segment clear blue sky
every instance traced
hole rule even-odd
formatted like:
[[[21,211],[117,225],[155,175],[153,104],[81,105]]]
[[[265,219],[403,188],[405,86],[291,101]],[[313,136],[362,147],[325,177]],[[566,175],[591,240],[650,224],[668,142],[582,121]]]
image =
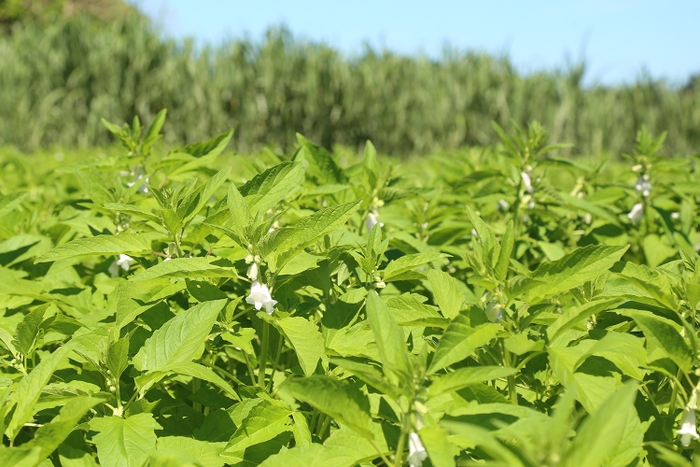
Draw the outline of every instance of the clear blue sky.
[[[129,0],[158,22],[168,35],[176,37],[195,37],[198,42],[219,43],[228,38],[247,36],[258,41],[269,26],[285,24],[298,38],[324,42],[348,54],[360,53],[365,42],[377,49],[387,49],[404,54],[422,53],[438,58],[445,44],[461,50],[480,50],[509,56],[519,70],[524,72],[565,67],[567,58],[576,61],[584,57],[588,64],[586,83],[615,84],[634,81],[644,70],[656,78],[664,78],[675,84],[684,84],[692,73],[700,73],[700,0],[592,0],[568,1],[520,0],[443,1],[425,2],[413,0],[356,0],[349,2],[310,0],[197,0]]]

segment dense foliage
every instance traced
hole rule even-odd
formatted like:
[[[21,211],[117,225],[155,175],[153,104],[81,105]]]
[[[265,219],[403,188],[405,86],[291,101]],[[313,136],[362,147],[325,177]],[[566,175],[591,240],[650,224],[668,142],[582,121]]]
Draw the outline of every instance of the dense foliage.
[[[232,133],[163,153],[157,143],[165,112],[148,128],[108,125],[127,150],[85,157],[59,153],[27,157],[7,151],[1,152],[0,260],[0,457],[6,465],[23,466],[320,466],[453,466],[457,465],[560,466],[688,466],[700,448],[696,428],[700,276],[698,218],[699,177],[695,160],[657,157],[662,141],[641,130],[628,164],[561,159],[538,123],[508,136],[495,124],[501,145],[416,159],[400,167],[367,144],[363,159],[348,153],[332,154],[299,135],[297,150],[287,157],[268,151],[251,158],[224,152]]]
[[[497,142],[489,128],[492,120],[512,132],[512,121],[522,126],[536,118],[552,132],[552,140],[575,143],[575,152],[586,154],[630,152],[637,129],[644,124],[653,132],[668,131],[668,153],[694,153],[700,143],[700,88],[677,89],[650,79],[641,79],[633,85],[610,88],[599,87],[583,88],[584,65],[524,76],[516,73],[508,59],[448,50],[441,59],[413,58],[369,49],[356,57],[347,57],[327,46],[296,40],[287,32],[273,29],[263,41],[233,40],[197,51],[191,44],[167,40],[142,17],[135,15],[105,24],[80,15],[46,22],[19,24],[0,41],[0,143],[28,149],[57,144],[72,146],[107,143],[99,118],[123,122],[136,115],[149,122],[162,107],[173,109],[164,131],[171,144],[199,141],[236,127],[233,143],[237,150],[248,153],[270,144],[288,152],[294,148],[297,130],[328,149],[337,144],[358,148],[369,138],[386,153],[402,156]]]

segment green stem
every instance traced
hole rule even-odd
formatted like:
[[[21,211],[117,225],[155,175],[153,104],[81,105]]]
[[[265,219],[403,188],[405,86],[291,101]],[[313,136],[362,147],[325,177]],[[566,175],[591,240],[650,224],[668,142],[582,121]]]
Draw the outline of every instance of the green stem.
[[[675,405],[678,394],[678,387],[681,383],[680,382],[681,371],[682,370],[678,369],[676,381],[671,381],[672,387],[672,392],[671,399],[669,403],[668,415],[671,415],[675,409]]]
[[[270,380],[269,385],[269,389],[271,392],[274,377],[279,360],[280,356],[281,356],[282,350],[284,343],[283,341],[280,341],[277,346],[277,350],[273,363],[272,367]]]
[[[399,441],[395,455],[395,464],[394,462],[395,467],[401,467],[403,462],[403,453],[405,445],[405,442],[407,434],[405,431],[405,427],[402,427],[402,431],[400,436]]]
[[[267,357],[269,341],[269,323],[263,320],[261,351],[259,360],[258,377],[258,384],[261,388],[265,388],[265,373],[267,361]]]

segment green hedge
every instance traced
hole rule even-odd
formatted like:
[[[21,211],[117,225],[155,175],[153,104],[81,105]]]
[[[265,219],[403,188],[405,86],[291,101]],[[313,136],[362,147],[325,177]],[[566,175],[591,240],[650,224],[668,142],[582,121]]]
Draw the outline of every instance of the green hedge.
[[[587,89],[582,86],[583,66],[521,76],[506,58],[474,53],[446,52],[442,59],[412,58],[368,49],[360,56],[348,57],[327,46],[297,40],[284,30],[272,29],[263,41],[233,40],[197,51],[191,43],[168,40],[146,20],[136,15],[104,25],[81,15],[40,24],[19,24],[0,40],[0,142],[28,149],[48,145],[95,145],[112,141],[99,122],[101,117],[120,122],[136,115],[149,122],[161,108],[170,108],[170,117],[165,129],[172,142],[195,141],[235,127],[234,144],[239,151],[252,151],[268,143],[287,149],[294,144],[297,131],[327,147],[340,144],[358,148],[369,137],[382,152],[400,155],[429,153],[435,149],[488,144],[497,140],[489,122],[493,119],[510,131],[512,120],[522,125],[536,118],[553,131],[553,140],[572,142],[580,153],[627,152],[636,132],[644,123],[654,132],[669,131],[668,153],[696,153],[700,139],[700,93],[696,90],[677,90],[662,82],[644,79],[631,86]]]

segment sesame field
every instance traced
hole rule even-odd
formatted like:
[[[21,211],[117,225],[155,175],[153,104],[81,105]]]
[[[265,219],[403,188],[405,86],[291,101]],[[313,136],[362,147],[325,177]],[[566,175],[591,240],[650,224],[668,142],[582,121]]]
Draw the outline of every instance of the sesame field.
[[[695,417],[700,387],[700,340],[697,311],[700,300],[700,176],[697,156],[663,153],[671,142],[641,126],[628,154],[572,157],[570,145],[549,143],[548,130],[536,122],[506,131],[495,123],[479,130],[500,143],[400,159],[386,156],[368,141],[361,151],[324,148],[299,134],[289,149],[240,154],[231,151],[232,131],[195,144],[176,146],[161,138],[167,113],[163,111],[145,125],[102,122],[114,146],[70,150],[0,151],[0,462],[7,467],[277,466],[304,467],[434,466],[587,467],[698,466],[700,451]]]

